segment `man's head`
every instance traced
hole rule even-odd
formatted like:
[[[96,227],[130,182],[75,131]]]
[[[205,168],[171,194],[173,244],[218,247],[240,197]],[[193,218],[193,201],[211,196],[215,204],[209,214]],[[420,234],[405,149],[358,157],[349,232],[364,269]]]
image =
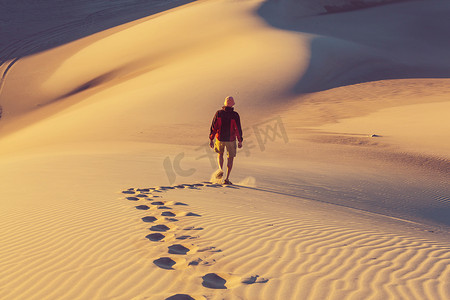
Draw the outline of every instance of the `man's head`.
[[[229,96],[225,98],[224,105],[230,107],[234,106],[235,104],[234,98],[231,96]]]

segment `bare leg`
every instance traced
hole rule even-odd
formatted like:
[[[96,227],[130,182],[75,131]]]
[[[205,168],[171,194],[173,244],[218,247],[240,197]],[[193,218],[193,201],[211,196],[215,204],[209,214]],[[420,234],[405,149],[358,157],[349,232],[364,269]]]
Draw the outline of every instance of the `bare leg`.
[[[224,159],[223,154],[224,153],[220,154],[219,152],[218,157],[218,163],[220,170],[223,170]]]
[[[228,180],[233,166],[234,157],[228,157],[227,164],[227,173],[226,180]]]

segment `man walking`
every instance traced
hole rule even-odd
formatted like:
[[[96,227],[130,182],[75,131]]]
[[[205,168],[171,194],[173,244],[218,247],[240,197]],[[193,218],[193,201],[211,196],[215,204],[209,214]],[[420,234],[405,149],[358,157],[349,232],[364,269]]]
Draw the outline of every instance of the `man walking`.
[[[218,155],[219,172],[216,174],[219,179],[223,177],[223,169],[224,159],[223,155],[226,147],[227,153],[227,172],[226,177],[223,183],[226,184],[231,184],[229,177],[232,169],[234,158],[236,155],[237,147],[241,148],[243,140],[239,114],[235,112],[233,107],[235,103],[233,97],[229,96],[225,99],[224,105],[221,110],[217,111],[214,117],[211,125],[209,138],[210,140],[210,146]],[[236,148],[236,137],[238,141],[238,144]],[[216,138],[216,142],[214,144],[214,138]]]

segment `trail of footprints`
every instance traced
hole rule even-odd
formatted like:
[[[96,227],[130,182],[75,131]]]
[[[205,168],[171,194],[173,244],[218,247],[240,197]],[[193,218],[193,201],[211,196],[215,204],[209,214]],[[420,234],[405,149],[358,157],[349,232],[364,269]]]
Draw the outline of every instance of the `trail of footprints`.
[[[201,217],[201,215],[181,209],[190,205],[180,202],[162,200],[162,192],[173,189],[198,189],[201,187],[209,187],[218,188],[223,186],[220,184],[214,184],[210,182],[193,184],[186,184],[174,186],[168,186],[152,188],[130,188],[121,192],[126,195],[126,200],[140,202],[145,201],[145,204],[135,205],[135,209],[153,212],[153,215],[143,217],[142,221],[151,225],[149,229],[152,232],[145,237],[151,242],[168,242],[168,253],[171,256],[164,256],[152,261],[157,266],[166,270],[178,270],[190,267],[201,265],[209,266],[215,263],[214,259],[209,260],[199,257],[191,257],[191,259],[187,259],[188,256],[206,252],[212,253],[221,252],[221,250],[214,247],[201,248],[194,244],[188,242],[197,238],[196,233],[200,232],[204,228],[195,226],[179,227],[176,224],[180,218],[189,217]],[[202,286],[213,289],[223,289],[232,288],[242,284],[264,283],[269,280],[262,278],[257,275],[246,278],[242,278],[238,276],[225,273],[208,273],[202,277],[203,281]],[[177,294],[166,299],[195,299],[188,295],[182,294]],[[169,243],[174,237],[180,243]]]

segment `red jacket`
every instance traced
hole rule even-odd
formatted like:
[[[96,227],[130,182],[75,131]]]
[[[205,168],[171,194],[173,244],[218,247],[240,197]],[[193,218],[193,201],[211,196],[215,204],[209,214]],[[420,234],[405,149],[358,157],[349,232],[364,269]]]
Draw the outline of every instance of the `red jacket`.
[[[211,125],[209,139],[213,140],[215,136],[219,141],[235,141],[237,137],[239,142],[243,142],[242,131],[240,121],[240,117],[238,113],[234,111],[233,107],[224,106],[222,109],[217,111],[214,117]]]

